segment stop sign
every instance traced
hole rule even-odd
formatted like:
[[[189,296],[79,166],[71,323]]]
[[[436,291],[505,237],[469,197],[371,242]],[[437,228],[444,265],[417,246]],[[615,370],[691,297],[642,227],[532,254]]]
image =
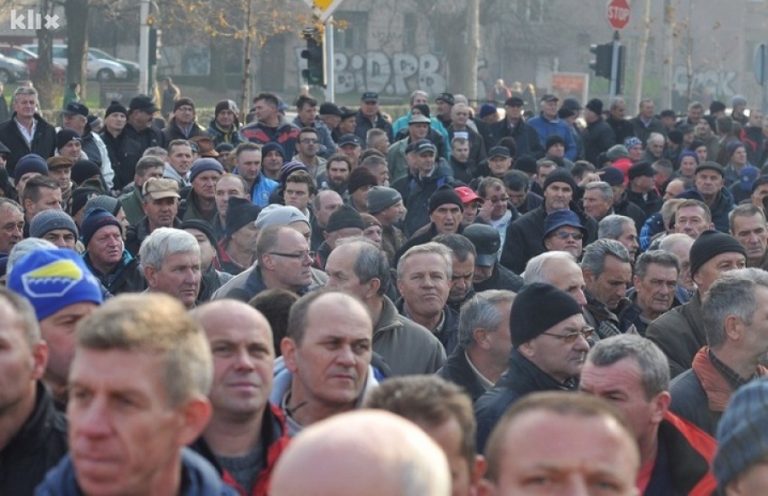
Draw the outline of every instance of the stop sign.
[[[630,8],[627,0],[609,0],[607,7],[607,18],[610,25],[614,30],[621,30],[628,24],[630,15]]]

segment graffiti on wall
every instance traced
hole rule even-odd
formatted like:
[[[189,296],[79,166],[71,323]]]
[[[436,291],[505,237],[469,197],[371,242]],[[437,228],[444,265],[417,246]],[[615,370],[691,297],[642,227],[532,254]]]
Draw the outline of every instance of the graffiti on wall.
[[[335,53],[335,78],[337,94],[356,93],[367,91],[374,91],[384,95],[394,95],[401,96],[410,94],[415,89],[422,89],[431,94],[437,94],[445,91],[446,85],[445,70],[437,57],[431,54],[417,55],[409,53],[398,53],[389,55],[379,51],[371,51],[364,54]],[[299,64],[299,73],[305,66],[306,60],[301,58],[299,49],[296,58]]]
[[[692,90],[694,95],[694,99],[700,100],[717,99],[728,99],[739,92],[736,90],[737,76],[735,71],[708,69],[703,70],[694,71],[692,82]],[[673,89],[680,94],[685,94],[688,87],[688,81],[687,70],[685,66],[677,66],[675,69],[673,83]]]

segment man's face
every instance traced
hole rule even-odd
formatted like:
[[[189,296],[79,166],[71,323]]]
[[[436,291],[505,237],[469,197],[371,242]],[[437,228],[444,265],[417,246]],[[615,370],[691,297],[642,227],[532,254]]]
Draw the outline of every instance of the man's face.
[[[766,248],[768,244],[768,232],[765,219],[762,214],[758,213],[751,216],[734,216],[733,221],[732,234],[746,250],[748,260],[753,261],[760,261],[765,254]]]
[[[695,188],[703,195],[714,195],[718,193],[723,186],[723,177],[718,172],[706,169],[704,169],[695,174]]]
[[[216,117],[216,121],[219,126],[225,129],[227,129],[234,124],[235,120],[235,114],[232,110],[226,109],[218,113]]]
[[[168,163],[181,175],[185,175],[191,167],[193,160],[193,156],[191,147],[184,145],[176,145],[170,150],[168,156]]]
[[[188,125],[195,121],[195,112],[194,108],[190,105],[182,105],[174,111],[173,116],[175,122],[181,125]]]
[[[129,111],[129,120],[133,126],[139,129],[143,129],[149,126],[152,121],[153,117],[153,113],[143,110],[135,109],[137,110]]]
[[[201,256],[201,270],[204,271],[210,266],[216,254],[215,249],[208,237],[204,232],[194,228],[186,228],[183,230],[194,236],[197,241],[200,248]]]
[[[285,229],[278,234],[276,246],[268,254],[270,264],[268,268],[273,271],[275,276],[283,286],[296,290],[309,286],[312,281],[311,265],[313,261],[309,253],[309,246],[306,238],[294,229]]]
[[[571,261],[551,261],[547,267],[547,282],[571,295],[582,307],[586,304],[586,297],[584,293],[586,287],[583,274],[578,264]]]
[[[339,130],[341,134],[354,134],[356,129],[356,119],[354,115],[346,118],[342,118],[339,124]]]
[[[238,174],[250,184],[254,182],[258,176],[261,170],[262,156],[261,150],[245,150],[240,153],[236,161]],[[280,161],[280,167],[282,167],[282,159],[278,152],[271,152],[275,154]]]
[[[738,478],[728,484],[726,494],[731,495],[745,495],[762,494],[768,491],[768,464],[763,461],[758,461],[747,468],[739,474]]]
[[[289,348],[283,347],[286,365],[294,374],[294,385],[298,383],[306,396],[333,407],[345,407],[354,403],[362,392],[365,384],[372,353],[372,323],[366,311],[359,305],[350,306],[347,298],[341,298],[336,295],[329,295],[320,298],[311,304],[306,317],[305,333],[301,343],[292,342]]]
[[[634,277],[634,284],[637,295],[637,304],[645,314],[659,315],[671,308],[674,298],[679,275],[676,268],[652,263],[647,266],[647,270],[645,276],[641,278],[637,276]]]
[[[379,105],[378,101],[374,100],[369,100],[367,101],[363,101],[360,109],[363,115],[367,117],[372,118],[378,113],[379,109]]]
[[[272,337],[268,323],[263,317],[245,313],[240,309],[228,312],[212,311],[208,314],[203,314],[202,323],[211,348],[213,360],[213,380],[209,396],[215,413],[223,418],[240,419],[251,419],[266,406],[272,387],[274,353]]]
[[[452,107],[453,106],[442,100],[440,100],[436,102],[437,112],[438,115],[443,116],[450,117]]]
[[[636,447],[615,420],[602,416],[563,415],[542,410],[537,410],[520,415],[508,429],[503,440],[503,455],[500,459],[498,480],[494,483],[487,481],[482,483],[490,489],[488,493],[504,496],[527,496],[563,494],[578,494],[628,496],[636,496],[635,479],[639,465],[639,458]]]
[[[560,182],[553,182],[544,190],[545,210],[550,211],[560,209],[567,209],[572,199],[573,193],[571,186],[566,183]]]
[[[229,176],[219,179],[216,183],[214,191],[217,210],[220,214],[225,215],[227,211],[229,198],[231,197],[246,198],[242,182],[238,179],[234,177]]]
[[[768,196],[768,184],[762,184],[755,189],[751,196],[752,203],[757,207],[763,209],[763,201],[766,196]]]
[[[508,157],[499,156],[495,156],[488,159],[488,166],[492,176],[497,177],[502,177],[511,167],[512,160]]]
[[[37,100],[35,95],[27,95],[19,94],[14,97],[13,110],[19,116],[23,118],[32,118],[37,110]]]
[[[297,149],[300,154],[306,157],[313,158],[316,156],[319,150],[319,142],[317,134],[313,132],[308,132],[304,133],[301,133],[299,137]]]
[[[626,247],[630,255],[630,259],[633,261],[639,248],[639,245],[636,227],[633,222],[625,222],[621,234],[617,240]]]
[[[541,102],[540,108],[544,115],[546,117],[550,119],[555,118],[557,114],[558,100],[552,100],[548,101]]]
[[[644,149],[642,145],[638,144],[630,147],[628,149],[629,154],[629,158],[634,162],[641,160],[644,153]]]
[[[67,190],[71,185],[71,167],[65,167],[58,167],[49,170],[48,176],[55,180],[59,185],[62,190]]]
[[[143,177],[138,175],[134,176],[136,187],[139,188],[150,178],[163,178],[163,166],[158,166],[156,167],[152,167],[146,170]]]
[[[506,213],[508,209],[508,203],[509,197],[506,193],[506,190],[500,186],[491,186],[486,192],[484,199],[487,202],[491,202],[492,206],[491,213],[491,219],[496,220],[501,219]]]
[[[552,157],[556,157],[563,158],[565,155],[565,148],[563,144],[559,143],[555,143],[547,149],[547,156]]]
[[[461,143],[457,142],[452,145],[452,156],[457,162],[461,163],[465,163],[469,160],[470,147],[469,142],[467,141]]]
[[[389,137],[385,134],[377,137],[371,138],[373,139],[368,140],[368,147],[375,149],[386,155],[387,152],[390,145]]]
[[[34,398],[36,381],[42,377],[46,364],[46,354],[43,346],[37,345],[34,351],[27,340],[17,313],[6,300],[2,299],[0,303],[0,363],[0,411],[7,412],[16,407],[26,399]]]
[[[307,183],[299,182],[287,182],[284,191],[284,195],[285,205],[290,206],[294,206],[303,212],[306,210],[311,198],[309,190],[309,186]]]
[[[706,120],[701,120],[694,126],[694,133],[696,137],[701,138],[708,138],[712,133],[712,129],[709,124]]]
[[[515,208],[519,208],[524,204],[527,199],[527,190],[514,190],[507,187],[506,189],[508,200]]]
[[[353,144],[347,144],[339,147],[340,151],[346,155],[352,160],[353,164],[358,164],[359,158],[362,153],[362,149],[359,145]]]
[[[283,158],[278,151],[274,150],[270,150],[264,157],[263,161],[263,165],[265,173],[271,177],[275,177],[279,176],[279,172],[282,167],[283,163]]]
[[[426,151],[416,155],[416,160],[418,171],[421,176],[427,176],[433,171],[435,164],[435,154],[430,151]]]
[[[698,164],[695,158],[691,156],[686,156],[681,159],[679,170],[680,175],[687,178],[692,178],[695,174],[695,170]]]
[[[611,116],[615,119],[624,119],[626,114],[626,103],[619,101],[614,103],[611,107],[610,112]]]
[[[426,123],[413,123],[408,126],[411,139],[413,141],[426,138],[429,130],[430,125]]]
[[[81,151],[82,147],[81,143],[79,139],[75,139],[68,142],[59,149],[60,155],[70,158],[74,160],[79,160],[81,157]]]
[[[705,213],[701,207],[695,206],[690,206],[677,209],[675,216],[675,224],[674,229],[676,233],[682,233],[686,234],[696,240],[702,232],[712,228],[712,224],[705,218]]]
[[[602,273],[596,277],[589,271],[585,271],[585,280],[589,291],[596,299],[606,305],[609,310],[615,310],[626,293],[626,290],[632,279],[632,266],[628,263],[622,262],[614,256],[607,256],[604,261],[604,269]]]
[[[570,226],[563,226],[550,233],[544,240],[544,245],[547,251],[563,251],[572,254],[576,259],[580,258],[583,248],[583,232],[578,228]]]
[[[74,354],[75,344],[75,329],[78,322],[92,313],[98,306],[92,302],[78,302],[63,308],[51,315],[40,321],[41,336],[48,345],[49,353],[45,376],[57,384],[66,384]]]
[[[650,101],[645,101],[640,104],[640,115],[645,119],[649,119],[653,118],[655,111],[655,106],[654,102]]]
[[[77,240],[75,234],[71,231],[67,229],[52,229],[44,234],[41,238],[54,244],[59,248],[66,248],[74,250],[75,249]]]
[[[264,99],[256,101],[254,105],[254,111],[256,118],[260,121],[269,121],[277,117],[277,107],[273,104]]]
[[[466,434],[455,417],[451,415],[448,419],[438,426],[426,425],[422,423],[417,423],[438,445],[446,455],[451,475],[452,496],[465,496],[473,493],[473,476],[474,460],[468,460],[463,452],[463,439]]]
[[[154,291],[162,292],[175,297],[179,300],[188,308],[194,306],[200,289],[201,273],[201,258],[198,252],[179,252],[166,256],[159,268],[149,267],[145,268],[145,274],[149,287]]]
[[[344,291],[361,299],[368,298],[369,286],[361,282],[354,269],[356,263],[359,255],[359,249],[348,244],[338,246],[332,251],[327,260],[325,270],[328,275],[328,280],[325,287],[337,290]]]
[[[447,203],[437,207],[430,215],[430,220],[436,227],[438,234],[449,234],[456,233],[462,219],[462,213],[460,207],[452,203]]]
[[[67,410],[69,447],[79,487],[87,494],[149,494],[159,478],[178,471],[178,454],[180,449],[196,437],[190,435],[187,416],[182,406],[172,407],[161,379],[168,373],[158,355],[134,351],[112,350],[93,350],[81,348],[76,351],[70,374],[70,397]]]
[[[701,118],[703,113],[703,108],[697,107],[692,107],[688,109],[687,115],[689,120],[691,124],[697,124]]]
[[[668,183],[663,198],[664,201],[674,198],[685,190],[685,185],[684,181],[678,179],[674,179]]]
[[[45,210],[61,210],[62,197],[61,188],[53,188],[41,187],[39,190],[39,197],[37,201],[33,202],[29,199],[25,200],[25,209],[29,220],[33,219],[35,215]]]
[[[593,189],[591,190],[585,190],[583,197],[583,206],[586,213],[595,219],[599,220],[606,216],[613,206],[613,199],[606,200],[603,194],[598,189]]]
[[[452,122],[456,127],[461,128],[465,127],[469,118],[469,112],[465,105],[456,105],[450,108],[451,110],[450,114]]]
[[[106,266],[110,267],[115,265],[122,260],[124,245],[121,230],[117,226],[109,225],[98,230],[91,239],[87,247],[89,256],[93,261],[96,266]]]
[[[522,117],[523,106],[505,106],[506,114],[507,119],[517,121]]]
[[[384,226],[390,226],[401,220],[405,218],[407,210],[401,200],[396,203],[390,207],[379,213],[376,216]]]
[[[349,165],[344,161],[338,160],[340,161],[333,161],[327,164],[327,171],[328,181],[336,186],[340,186],[346,183],[350,174]]]
[[[648,399],[643,386],[643,374],[635,358],[626,357],[608,366],[596,366],[591,361],[587,361],[582,370],[579,387],[581,391],[602,398],[615,406],[623,415],[636,439],[644,444],[650,441],[650,436],[656,436],[656,428],[663,418],[669,396],[665,391]]]
[[[649,176],[643,175],[635,178],[631,180],[631,185],[633,190],[637,192],[644,193],[648,193],[653,189],[654,185],[653,176]]]
[[[87,122],[87,118],[79,114],[67,113],[62,113],[62,120],[63,128],[70,129],[75,131],[79,134],[82,135],[85,129],[85,126]]]
[[[298,111],[298,115],[300,122],[306,126],[312,125],[314,123],[317,116],[318,106],[305,103]]]
[[[754,127],[758,127],[762,128],[763,122],[763,115],[762,111],[756,109],[752,109],[749,116],[748,121],[748,125]]]
[[[664,147],[664,140],[653,139],[655,140],[649,140],[647,144],[647,148],[651,153],[654,157],[659,158],[661,157]]]
[[[13,247],[23,239],[24,219],[24,214],[14,206],[10,205],[5,205],[0,208],[0,253],[8,254]]]
[[[715,256],[702,265],[695,274],[692,274],[693,279],[697,286],[701,294],[705,293],[717,279],[721,275],[729,271],[744,268],[746,265],[746,259],[742,254],[734,252],[727,252]]]
[[[173,221],[178,211],[178,199],[174,197],[168,197],[155,200],[148,198],[143,204],[143,210],[148,219],[150,224],[153,228],[160,227],[172,227]]]
[[[120,133],[124,128],[127,121],[127,115],[121,112],[114,112],[104,118],[105,126],[110,132],[116,134]]]
[[[322,227],[326,226],[331,215],[339,208],[343,205],[343,200],[337,193],[325,193],[318,197],[318,207],[315,211],[315,216],[318,226]]]
[[[408,257],[403,264],[402,277],[397,279],[397,287],[412,313],[427,316],[434,316],[442,311],[447,301],[450,290],[450,280],[445,261],[440,255],[427,253],[420,253]]]
[[[472,289],[475,266],[475,256],[469,253],[466,260],[460,262],[456,256],[452,256],[452,275],[449,294],[448,301],[453,302],[461,302],[465,300],[468,294]]]
[[[214,171],[206,171],[197,175],[192,182],[192,187],[196,194],[202,198],[208,200],[215,200],[215,190],[217,182],[222,175],[220,172]]]
[[[579,313],[564,320],[549,329],[543,334],[520,346],[521,351],[543,371],[560,382],[565,382],[572,378],[578,377],[589,348],[588,342],[579,332],[587,327],[583,315]],[[571,342],[563,336],[573,336],[575,332],[575,339]]]
[[[742,146],[736,148],[731,157],[730,162],[735,165],[739,166],[743,166],[747,164],[747,154],[746,149]]]

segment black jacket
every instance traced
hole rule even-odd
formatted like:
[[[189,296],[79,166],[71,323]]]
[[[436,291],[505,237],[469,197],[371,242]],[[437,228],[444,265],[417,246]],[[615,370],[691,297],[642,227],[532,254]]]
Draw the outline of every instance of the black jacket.
[[[488,290],[507,290],[517,292],[521,289],[524,284],[523,278],[501,265],[497,262],[494,267],[493,271],[490,278],[479,283],[473,283],[474,290],[477,292]]]
[[[663,201],[659,194],[652,190],[644,197],[642,193],[633,192],[628,188],[625,193],[628,200],[638,206],[643,211],[645,218],[647,218],[659,211],[662,205]]]
[[[596,121],[588,124],[583,135],[584,146],[585,150],[585,159],[599,168],[598,157],[601,153],[605,152],[616,143],[616,137],[613,129],[601,117]]]
[[[46,472],[57,464],[63,455],[67,454],[67,426],[65,416],[55,409],[53,398],[42,383],[38,382],[36,389],[36,398],[34,410],[18,432],[12,437],[7,445],[0,453],[0,495],[31,495],[38,484],[43,481]]]
[[[96,269],[92,264],[87,251],[84,256],[84,260],[87,266],[105,288],[113,295],[124,293],[142,292],[146,287],[146,282],[137,260],[128,251],[124,249],[123,256],[118,266],[109,274],[103,274]]]
[[[438,370],[437,375],[447,380],[464,388],[474,402],[487,391],[477,377],[468,361],[464,346],[458,346],[448,358],[442,368]]]
[[[152,127],[149,127],[141,131],[137,131],[130,123],[126,125],[118,139],[112,140],[111,146],[116,143],[121,147],[114,152],[117,159],[117,165],[113,164],[113,169],[115,173],[114,182],[114,189],[119,190],[134,180],[135,168],[136,164],[147,148],[165,145],[163,137],[160,131]]]
[[[558,390],[575,391],[578,385],[575,380],[562,384],[547,374],[513,348],[510,355],[509,368],[493,388],[481,396],[475,403],[475,414],[477,421],[477,452],[484,452],[486,443],[495,425],[509,407],[516,401],[526,395],[534,392]]]
[[[13,173],[17,162],[21,157],[30,153],[35,153],[46,159],[54,155],[55,149],[56,131],[54,127],[46,121],[39,114],[35,114],[36,126],[31,145],[32,146],[28,146],[17,126],[14,118],[16,114],[14,111],[10,119],[0,124],[0,142],[4,143],[10,150],[10,155],[7,160],[6,169],[8,170],[9,176],[13,177]]]
[[[615,135],[615,144],[623,144],[627,137],[634,136],[634,127],[630,121],[625,119],[615,119],[609,116],[606,120],[613,130]]]
[[[658,345],[668,358],[670,367],[671,377],[675,377],[691,367],[694,357],[699,350],[708,343],[702,320],[702,307],[700,296],[697,294],[686,304],[673,308],[649,324],[646,331],[646,337]]]
[[[407,209],[407,213],[404,221],[403,228],[406,235],[411,236],[421,227],[429,223],[429,199],[436,190],[443,186],[452,186],[454,181],[451,169],[445,162],[439,161],[436,165],[431,175],[427,177],[415,177],[410,174],[397,180],[391,187],[399,192]]]
[[[488,149],[497,145],[500,140],[505,137],[510,136],[515,139],[516,148],[516,156],[529,155],[533,156],[538,159],[544,156],[545,151],[542,146],[539,136],[535,129],[528,125],[521,118],[512,128],[505,119],[490,126],[489,131],[489,139],[486,140],[486,145]]]

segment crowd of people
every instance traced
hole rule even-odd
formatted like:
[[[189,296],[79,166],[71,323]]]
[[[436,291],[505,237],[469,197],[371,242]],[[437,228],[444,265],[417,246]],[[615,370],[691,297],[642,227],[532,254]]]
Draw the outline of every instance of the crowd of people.
[[[0,378],[0,494],[369,495],[466,496],[480,494],[753,495],[766,493],[768,368],[768,227],[766,221],[768,122],[741,97],[705,108],[694,102],[681,117],[645,98],[631,119],[623,99],[579,101],[543,94],[535,116],[518,96],[473,108],[462,94],[412,92],[407,113],[395,119],[381,110],[378,93],[364,92],[356,109],[299,96],[293,110],[276,94],[260,93],[247,113],[230,100],[219,101],[208,127],[198,122],[194,100],[175,92],[165,121],[153,99],[139,94],[125,106],[116,100],[98,117],[80,101],[67,102],[58,128],[41,118],[35,88],[23,85],[13,92],[10,119],[0,123]]]

